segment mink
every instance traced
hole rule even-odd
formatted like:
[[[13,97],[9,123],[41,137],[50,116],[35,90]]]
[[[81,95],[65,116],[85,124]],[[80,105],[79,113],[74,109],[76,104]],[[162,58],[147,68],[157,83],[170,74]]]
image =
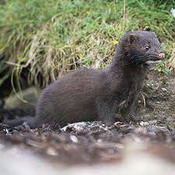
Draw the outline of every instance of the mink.
[[[33,127],[38,127],[45,123],[48,124],[58,124],[63,126],[69,123],[84,121],[93,121],[98,120],[108,124],[114,123],[117,115],[118,115],[125,121],[130,121],[129,113],[131,112],[143,87],[143,83],[148,72],[149,68],[149,62],[152,61],[162,60],[165,56],[161,49],[159,40],[154,32],[142,31],[133,31],[125,34],[120,40],[114,57],[111,65],[105,69],[81,69],[66,75],[46,87],[41,94],[36,107],[36,117],[32,124]]]

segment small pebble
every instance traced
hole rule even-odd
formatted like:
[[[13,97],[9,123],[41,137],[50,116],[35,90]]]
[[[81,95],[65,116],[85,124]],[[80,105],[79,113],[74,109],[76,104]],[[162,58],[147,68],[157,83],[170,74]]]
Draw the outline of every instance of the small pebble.
[[[102,143],[102,140],[100,139],[97,140],[98,143]]]
[[[152,125],[157,124],[157,120],[153,120],[149,121],[149,124]]]
[[[140,126],[148,126],[149,124],[149,122],[145,122],[141,121],[140,124]]]
[[[46,153],[53,156],[57,156],[58,154],[58,153],[54,148],[50,147],[46,150]]]
[[[70,138],[72,141],[72,142],[77,143],[78,143],[78,139],[75,135],[71,135]]]
[[[163,92],[167,92],[169,91],[165,88],[161,88],[161,89]]]

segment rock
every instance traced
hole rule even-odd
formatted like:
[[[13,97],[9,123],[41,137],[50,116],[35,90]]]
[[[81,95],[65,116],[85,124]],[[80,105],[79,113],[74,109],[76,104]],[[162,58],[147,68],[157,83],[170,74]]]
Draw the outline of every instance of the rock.
[[[29,88],[17,93],[10,96],[5,99],[4,109],[10,110],[15,109],[20,109],[25,111],[29,111],[33,110],[39,96],[39,90],[35,87],[31,87]]]

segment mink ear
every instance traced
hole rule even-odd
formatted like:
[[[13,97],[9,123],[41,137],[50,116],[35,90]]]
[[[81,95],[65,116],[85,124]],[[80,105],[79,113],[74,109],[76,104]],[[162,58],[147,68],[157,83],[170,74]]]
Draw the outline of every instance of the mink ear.
[[[130,34],[130,36],[128,38],[128,43],[131,44],[137,39],[139,38],[139,35],[134,34]]]

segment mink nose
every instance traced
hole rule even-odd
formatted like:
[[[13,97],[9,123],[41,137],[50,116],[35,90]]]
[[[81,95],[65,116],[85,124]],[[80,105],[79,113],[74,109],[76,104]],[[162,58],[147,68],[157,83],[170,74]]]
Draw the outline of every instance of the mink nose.
[[[165,57],[165,53],[162,52],[161,51],[158,55],[160,59],[164,59]]]

